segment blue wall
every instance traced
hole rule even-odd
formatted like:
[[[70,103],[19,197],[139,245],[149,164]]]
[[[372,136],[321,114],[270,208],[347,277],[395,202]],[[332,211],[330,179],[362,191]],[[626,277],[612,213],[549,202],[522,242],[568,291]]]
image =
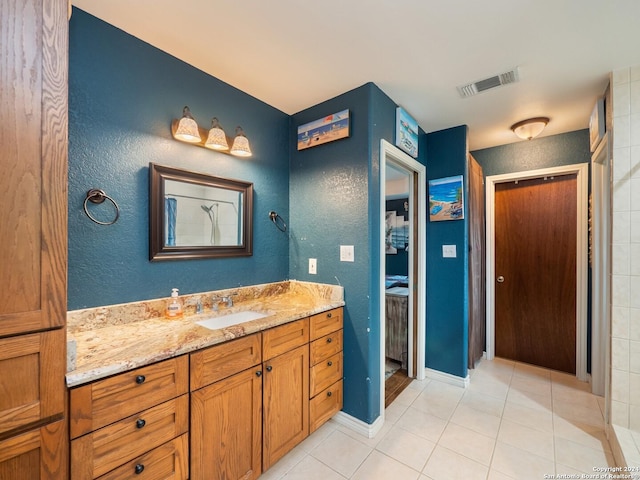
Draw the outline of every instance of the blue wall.
[[[467,228],[468,220],[468,203],[465,203],[465,220],[427,222],[427,280],[426,367],[465,378],[467,374],[468,346],[468,236]],[[464,174],[465,190],[467,196],[467,126],[461,126],[427,134],[426,140],[428,164],[427,175],[428,180]],[[442,258],[442,245],[456,245],[457,258]]]
[[[288,195],[289,116],[262,102],[78,9],[74,9],[70,24],[69,120],[69,269],[68,310],[169,296],[172,286],[186,293],[277,281],[288,278],[289,242],[287,236],[275,228],[267,216],[272,209],[288,219],[289,202]],[[153,263],[148,260],[149,205],[148,162],[171,166],[254,183],[254,252],[252,257],[240,258],[176,261]],[[171,138],[170,121],[180,116],[184,105],[189,105],[200,126],[208,128],[212,116],[217,116],[230,136],[237,125],[242,125],[250,141],[254,155],[247,160],[178,142]],[[92,188],[101,188],[118,202],[122,214],[113,226],[100,226],[87,219],[82,207],[86,192]],[[96,207],[95,214],[107,217],[111,214],[106,204],[103,211]]]

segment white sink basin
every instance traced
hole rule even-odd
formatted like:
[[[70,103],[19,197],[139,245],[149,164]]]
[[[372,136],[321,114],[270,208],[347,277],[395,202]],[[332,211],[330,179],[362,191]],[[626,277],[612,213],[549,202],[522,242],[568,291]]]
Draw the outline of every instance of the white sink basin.
[[[270,314],[254,311],[242,311],[218,316],[195,322],[196,324],[213,330],[223,328],[258,319],[268,316]]]

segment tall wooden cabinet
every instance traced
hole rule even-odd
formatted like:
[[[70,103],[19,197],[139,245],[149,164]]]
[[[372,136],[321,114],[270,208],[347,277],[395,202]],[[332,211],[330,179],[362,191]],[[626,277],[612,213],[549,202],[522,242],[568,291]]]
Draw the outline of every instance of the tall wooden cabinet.
[[[64,422],[66,355],[65,320],[66,316],[67,240],[67,136],[68,2],[64,0],[0,0],[0,137],[2,168],[0,181],[0,479],[63,479],[67,477],[66,427]]]

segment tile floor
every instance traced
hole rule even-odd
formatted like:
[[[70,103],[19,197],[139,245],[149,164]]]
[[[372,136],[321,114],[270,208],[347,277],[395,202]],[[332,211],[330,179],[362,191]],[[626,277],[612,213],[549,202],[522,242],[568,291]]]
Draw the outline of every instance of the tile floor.
[[[471,374],[470,386],[465,389],[434,380],[415,381],[387,408],[385,425],[375,438],[368,439],[332,421],[328,422],[260,477],[265,480],[341,480],[345,479],[386,480],[449,480],[464,479],[509,480],[544,479],[563,474],[570,478],[590,478],[581,474],[594,474],[594,467],[614,466],[613,456],[605,435],[603,417],[604,399],[588,393],[588,386],[569,375],[514,362],[497,359],[492,361],[483,360]]]

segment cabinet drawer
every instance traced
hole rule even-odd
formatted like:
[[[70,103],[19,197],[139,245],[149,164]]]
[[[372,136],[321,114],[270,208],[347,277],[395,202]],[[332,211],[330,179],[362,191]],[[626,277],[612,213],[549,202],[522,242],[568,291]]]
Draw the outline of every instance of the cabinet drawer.
[[[289,323],[264,331],[262,335],[263,353],[263,358],[267,360],[305,344],[309,343],[309,318],[304,319]]]
[[[309,434],[316,430],[336,413],[342,409],[343,399],[343,381],[340,380],[310,400],[309,412],[310,416],[309,425]]]
[[[259,364],[262,363],[261,334],[249,335],[229,342],[211,347],[191,354],[190,372],[191,376],[191,390],[193,391]]]
[[[71,441],[71,471],[73,480],[82,480],[96,478],[132,460],[150,450],[188,431],[189,417],[189,396],[186,394],[178,398],[143,411],[91,433]]]
[[[133,478],[138,476],[142,479],[147,480],[186,480],[188,477],[188,435],[185,434],[152,450],[100,477],[99,480],[119,480],[125,478]]]
[[[71,438],[75,438],[148,408],[188,392],[188,356],[185,355],[127,372],[70,390],[70,426]]]
[[[324,361],[312,367],[310,371],[310,397],[314,397],[320,392],[343,377],[343,371],[342,352],[336,354]]]
[[[343,328],[343,308],[337,308],[335,309],[317,314],[310,317],[310,339],[315,340],[326,335],[342,328]]]
[[[339,330],[314,341],[310,344],[310,364],[313,365],[323,361],[328,358],[343,350],[343,330]]]

